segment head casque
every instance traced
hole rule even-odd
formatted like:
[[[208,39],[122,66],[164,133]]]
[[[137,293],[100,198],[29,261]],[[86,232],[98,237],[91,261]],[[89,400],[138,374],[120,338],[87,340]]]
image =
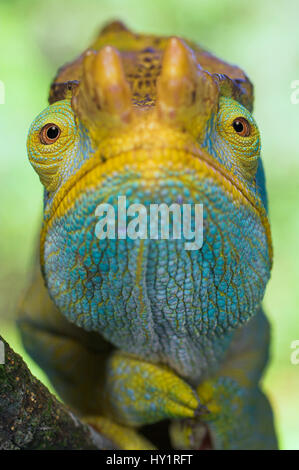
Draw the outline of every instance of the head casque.
[[[263,172],[260,160],[260,141],[259,132],[251,114],[252,102],[252,86],[240,69],[224,63],[193,44],[177,38],[160,38],[133,34],[120,24],[114,23],[105,29],[90,49],[74,62],[60,70],[51,90],[49,107],[39,115],[32,125],[28,139],[29,158],[45,187],[44,222],[41,239],[41,257],[43,273],[51,296],[61,311],[69,320],[86,329],[97,331],[119,348],[151,359],[168,363],[185,375],[193,374],[195,351],[203,345],[204,338],[222,337],[253,315],[261,301],[271,268],[271,240],[267,216]],[[99,203],[108,202],[116,206],[118,195],[125,195],[129,203],[202,203],[204,208],[204,242],[201,251],[188,252],[183,248],[184,240],[98,240],[94,233],[96,223],[95,210]]]

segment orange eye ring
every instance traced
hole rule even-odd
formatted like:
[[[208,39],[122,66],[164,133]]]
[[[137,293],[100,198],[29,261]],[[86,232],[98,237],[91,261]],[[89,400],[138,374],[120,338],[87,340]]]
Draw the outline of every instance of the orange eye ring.
[[[251,126],[249,122],[245,118],[241,117],[236,117],[238,118],[235,118],[232,124],[232,125],[234,129],[237,134],[243,137],[248,137],[251,133]]]
[[[58,139],[61,133],[61,132],[60,128],[55,124],[53,123],[49,123],[42,127],[42,128],[39,135],[41,143],[46,145],[50,145],[56,142]]]

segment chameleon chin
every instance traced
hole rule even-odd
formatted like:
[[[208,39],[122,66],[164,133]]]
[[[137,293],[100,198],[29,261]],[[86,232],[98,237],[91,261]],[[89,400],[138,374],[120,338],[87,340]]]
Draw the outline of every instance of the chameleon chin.
[[[223,62],[188,40],[131,33],[122,23],[115,22],[105,27],[88,50],[73,62],[60,69],[51,87],[49,105],[34,121],[29,131],[27,148],[30,162],[44,186],[44,214],[40,242],[40,261],[36,265],[31,284],[21,306],[19,324],[26,349],[46,372],[61,398],[122,449],[162,449],[168,439],[176,449],[273,449],[277,447],[271,408],[259,385],[268,358],[269,327],[261,306],[272,263],[272,253],[263,168],[260,156],[260,133],[252,115],[253,97],[252,85],[241,69]],[[116,208],[119,196],[125,196],[128,204],[203,204],[203,246],[198,250],[184,250],[185,239],[98,239],[95,234],[97,205],[107,203]]]

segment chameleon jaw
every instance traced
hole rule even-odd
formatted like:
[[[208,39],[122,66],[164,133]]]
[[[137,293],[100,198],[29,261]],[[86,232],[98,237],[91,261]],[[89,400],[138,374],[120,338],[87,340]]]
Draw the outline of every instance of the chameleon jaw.
[[[149,191],[155,186],[157,179],[157,170],[168,168],[173,172],[176,168],[180,180],[184,182],[187,174],[194,173],[193,188],[196,192],[196,181],[205,179],[214,181],[230,195],[233,200],[239,201],[239,204],[244,204],[259,217],[264,228],[268,242],[269,256],[272,264],[272,244],[270,228],[266,212],[259,200],[222,165],[214,160],[209,154],[201,149],[186,151],[182,149],[163,147],[152,150],[139,148],[120,153],[112,156],[105,162],[96,154],[60,188],[47,211],[41,237],[41,260],[43,260],[43,248],[46,235],[56,218],[63,216],[67,211],[71,209],[83,193],[103,183],[117,171],[124,173],[130,170],[135,172],[136,177],[132,182],[142,181]]]

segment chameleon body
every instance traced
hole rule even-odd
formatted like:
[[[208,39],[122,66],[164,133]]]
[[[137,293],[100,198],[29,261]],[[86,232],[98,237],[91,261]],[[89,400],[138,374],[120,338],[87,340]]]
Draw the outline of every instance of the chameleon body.
[[[167,420],[171,445],[176,448],[202,449],[276,448],[276,441],[270,405],[258,385],[268,357],[269,327],[261,308],[265,288],[270,275],[272,254],[263,168],[260,156],[260,134],[251,113],[253,100],[252,85],[241,69],[223,62],[191,42],[180,39],[135,34],[119,23],[113,23],[104,29],[89,49],[73,62],[60,69],[51,87],[50,104],[33,122],[28,135],[28,155],[44,186],[44,218],[40,241],[41,272],[37,266],[32,283],[22,305],[19,323],[26,348],[46,371],[61,397],[94,425],[114,438],[117,446],[129,449],[163,447],[166,438],[157,439],[157,430]],[[98,220],[96,213],[98,204],[109,203],[117,215],[119,196],[125,196],[127,206],[138,203],[146,208],[153,204],[203,204],[203,244],[200,249],[185,250],[186,239],[157,239],[134,237],[98,238],[95,233]]]

